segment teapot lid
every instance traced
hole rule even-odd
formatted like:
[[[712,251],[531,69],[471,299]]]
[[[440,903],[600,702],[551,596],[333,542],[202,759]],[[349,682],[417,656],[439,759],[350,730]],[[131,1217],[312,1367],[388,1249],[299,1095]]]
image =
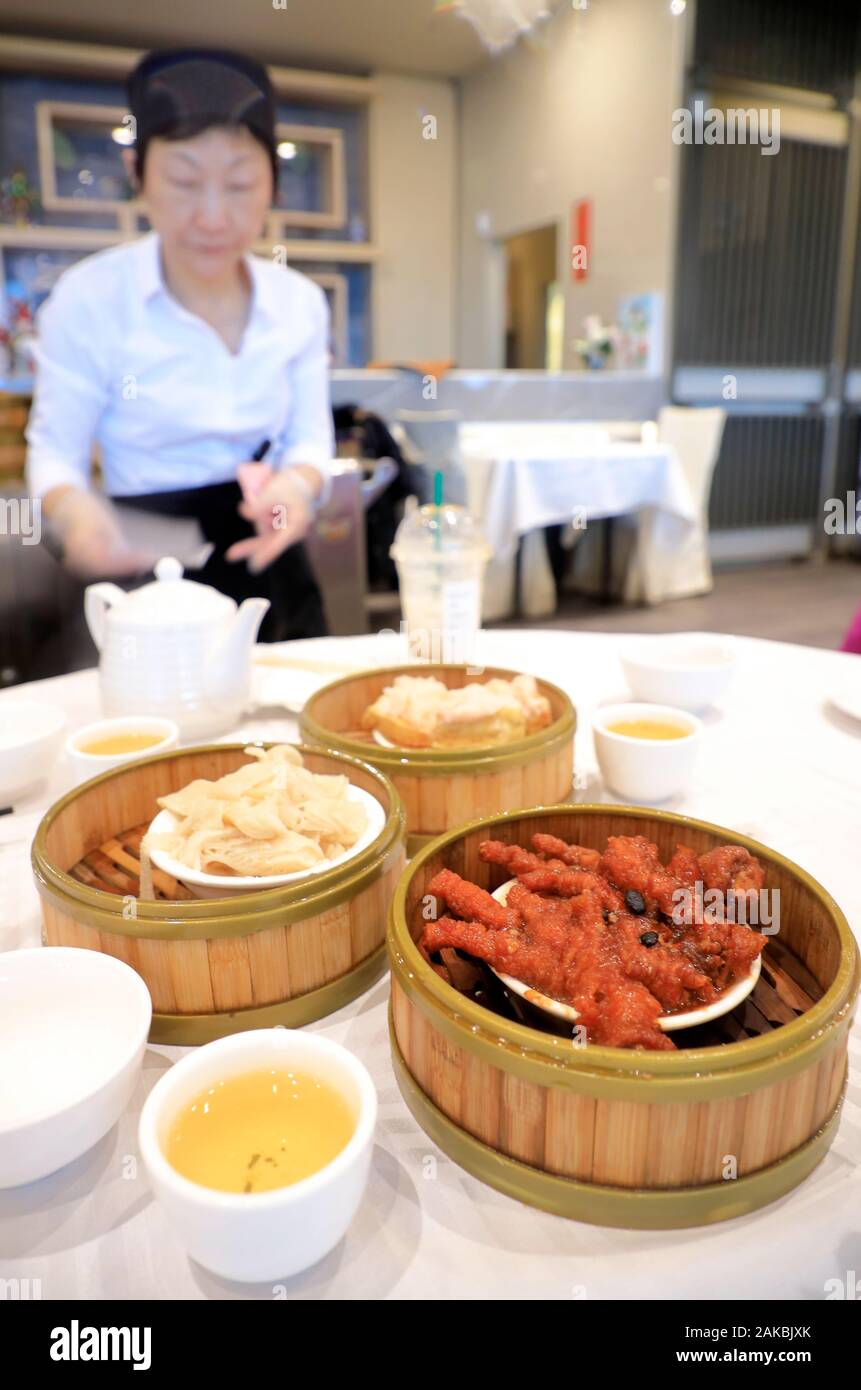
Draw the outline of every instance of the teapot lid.
[[[184,579],[182,562],[172,557],[163,557],[154,566],[155,580],[129,593],[122,606],[123,618],[133,622],[166,624],[217,621],[236,612],[236,604],[230,599],[211,586]]]

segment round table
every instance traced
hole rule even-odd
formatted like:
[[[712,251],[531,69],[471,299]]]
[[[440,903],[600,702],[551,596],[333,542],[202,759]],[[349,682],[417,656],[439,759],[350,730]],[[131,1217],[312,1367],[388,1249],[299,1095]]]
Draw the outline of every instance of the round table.
[[[274,1288],[229,1285],[191,1264],[151,1194],[137,1152],[137,1114],[152,1084],[184,1049],[149,1046],[136,1096],[117,1127],[82,1159],[36,1185],[0,1193],[0,1278],[40,1280],[44,1299],[420,1298],[641,1299],[824,1299],[861,1259],[855,1214],[861,1197],[861,1037],[857,1026],[850,1043],[850,1079],[838,1137],[823,1163],[797,1191],[758,1213],[716,1226],[675,1232],[625,1232],[569,1222],[519,1204],[476,1181],[446,1158],[416,1125],[400,1096],[390,1065],[386,1010],[389,984],[384,978],[363,997],[313,1028],[350,1047],[368,1065],[379,1091],[380,1115],[371,1177],[365,1200],[344,1242],[318,1266]],[[857,657],[738,637],[738,670],[722,706],[705,714],[707,732],[693,789],[666,805],[760,839],[798,862],[824,884],[844,909],[857,935],[861,926],[861,725],[829,704],[829,698],[861,678]],[[601,634],[530,631],[482,633],[480,656],[486,662],[544,675],[567,689],[578,708],[578,801],[611,801],[598,780],[589,731],[589,714],[599,702],[626,695],[617,653],[625,638]],[[29,869],[29,845],[40,815],[70,783],[69,770],[60,762],[48,785],[0,820],[0,950],[39,943],[39,905]],[[72,729],[99,716],[97,673],[89,670],[0,693],[0,723],[4,699],[32,698],[63,703]],[[284,654],[362,665],[391,663],[402,658],[401,640],[393,634],[290,644]],[[272,708],[256,710],[230,737],[296,738],[296,720]]]

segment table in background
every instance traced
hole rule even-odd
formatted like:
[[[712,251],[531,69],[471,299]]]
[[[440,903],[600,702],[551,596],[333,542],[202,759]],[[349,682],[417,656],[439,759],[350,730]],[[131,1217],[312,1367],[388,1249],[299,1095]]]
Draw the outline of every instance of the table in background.
[[[487,573],[484,620],[504,617],[513,608],[513,571],[519,540],[526,537],[521,562],[521,589],[524,593],[523,610],[529,617],[543,616],[555,609],[555,588],[543,536],[543,527],[571,522],[576,515],[581,524],[651,510],[650,542],[657,555],[677,552],[693,527],[697,514],[688,484],[673,448],[659,443],[646,444],[609,437],[605,429],[563,422],[465,423],[458,429],[458,465],[462,472],[467,506],[481,521],[493,554]],[[649,585],[645,601],[656,603],[662,600],[659,563],[648,564]]]
[[[840,1130],[827,1158],[799,1189],[759,1212],[719,1225],[675,1232],[625,1232],[565,1221],[519,1204],[470,1177],[440,1152],[414,1121],[399,1094],[390,1065],[387,1019],[388,982],[383,980],[346,1008],[311,1028],[349,1046],[368,1065],[379,1092],[380,1113],[370,1185],[355,1222],[342,1244],[315,1268],[284,1283],[282,1295],[292,1299],[473,1298],[823,1299],[827,1281],[861,1269],[861,1103],[859,1027],[850,1038],[850,1077]],[[858,836],[861,777],[861,725],[829,709],[828,696],[859,677],[858,657],[752,639],[736,639],[740,665],[721,709],[710,711],[695,787],[668,807],[758,838],[795,860],[829,888],[858,934],[861,924]],[[148,1090],[183,1049],[149,1045],[137,1093],[119,1124],[89,1155],[37,1185],[0,1193],[0,1278],[39,1278],[45,1299],[220,1299],[273,1297],[273,1289],[228,1284],[191,1264],[150,1192],[137,1156],[137,1118]],[[578,708],[577,765],[586,778],[580,801],[609,801],[596,776],[589,727],[590,712],[602,701],[625,696],[616,635],[529,631],[482,633],[481,660],[546,676],[568,689]],[[39,908],[29,864],[29,843],[40,815],[69,784],[68,770],[58,764],[49,785],[0,821],[0,949],[39,944]],[[4,699],[41,699],[63,703],[72,728],[99,716],[97,677],[92,670],[0,693],[0,722]],[[402,655],[398,638],[376,636],[289,644],[288,653],[368,665],[395,662]],[[295,720],[259,709],[229,741],[242,737],[295,738]]]

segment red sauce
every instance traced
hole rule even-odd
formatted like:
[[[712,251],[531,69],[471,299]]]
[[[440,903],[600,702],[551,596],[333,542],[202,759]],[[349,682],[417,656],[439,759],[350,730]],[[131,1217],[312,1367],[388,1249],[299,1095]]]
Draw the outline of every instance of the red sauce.
[[[765,878],[760,864],[740,846],[724,846],[700,856],[680,845],[666,866],[660,863],[657,847],[642,836],[609,838],[604,854],[545,835],[534,835],[531,850],[490,840],[480,844],[480,857],[516,878],[504,907],[485,890],[445,868],[434,877],[427,890],[449,910],[426,925],[419,945],[429,958],[448,947],[464,951],[539,992],[574,1007],[590,1041],[612,1046],[673,1050],[675,1044],[658,1026],[660,1016],[688,1011],[714,1001],[733,982],[747,974],[766,941],[743,922],[696,920],[697,913],[679,913],[679,889],[687,890],[692,903],[697,884],[726,893],[758,892]]]

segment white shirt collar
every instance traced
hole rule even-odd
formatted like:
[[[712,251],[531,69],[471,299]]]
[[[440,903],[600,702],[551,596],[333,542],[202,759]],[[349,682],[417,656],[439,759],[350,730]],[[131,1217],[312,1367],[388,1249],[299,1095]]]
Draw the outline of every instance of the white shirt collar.
[[[158,294],[169,294],[162,275],[160,238],[156,232],[149,232],[138,239],[135,245],[137,278],[141,296],[146,301]],[[245,254],[244,260],[252,286],[251,318],[261,313],[274,322],[278,317],[275,306],[270,302],[267,284],[261,272],[259,258],[251,254]]]

